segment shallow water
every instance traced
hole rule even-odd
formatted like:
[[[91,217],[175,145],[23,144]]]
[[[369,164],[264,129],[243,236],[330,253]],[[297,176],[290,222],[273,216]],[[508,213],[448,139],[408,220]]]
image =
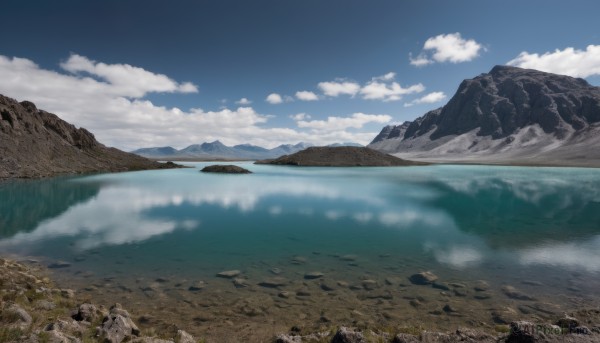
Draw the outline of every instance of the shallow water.
[[[37,181],[20,181],[0,184],[0,252],[39,259],[47,265],[59,260],[71,263],[68,267],[54,269],[55,278],[64,286],[75,288],[79,293],[108,303],[118,301],[143,317],[142,326],[179,326],[218,342],[236,336],[259,341],[295,324],[309,329],[341,324],[369,327],[415,326],[436,329],[451,329],[461,325],[489,328],[510,319],[545,319],[573,309],[600,305],[600,204],[600,169],[469,166],[430,166],[401,168],[302,168],[238,163],[255,173],[248,175],[203,174],[197,171],[207,163],[187,163],[197,168],[98,175]],[[420,271],[432,271],[448,289],[412,284],[407,277]],[[231,280],[214,276],[220,271],[241,270],[240,280],[246,287],[236,288]],[[277,276],[286,284],[275,288],[259,286],[260,281]],[[321,272],[325,276],[312,280],[304,279],[305,272]],[[502,286],[514,286],[522,297],[511,295]],[[474,290],[484,279],[489,285],[489,290]],[[187,290],[200,281],[205,282],[201,290]],[[442,310],[448,303],[456,312]]]

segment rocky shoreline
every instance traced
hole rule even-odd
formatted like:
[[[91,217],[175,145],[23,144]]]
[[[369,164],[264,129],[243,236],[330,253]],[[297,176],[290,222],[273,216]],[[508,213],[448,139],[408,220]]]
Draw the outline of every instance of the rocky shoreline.
[[[49,277],[48,270],[33,263],[22,263],[7,259],[0,259],[0,342],[109,342],[114,343],[131,342],[165,343],[213,342],[208,339],[194,337],[174,324],[169,329],[148,327],[145,316],[136,317],[118,304],[99,304],[92,299],[69,289],[57,288]],[[459,328],[452,332],[442,333],[412,326],[402,327],[401,323],[395,327],[363,327],[359,328],[336,327],[334,323],[329,323],[328,329],[313,332],[294,326],[287,332],[274,335],[271,341],[280,343],[315,342],[347,343],[390,342],[397,343],[408,342],[600,342],[600,309],[577,311],[558,318],[552,323],[536,323],[524,321],[514,321],[507,325],[497,325],[492,332],[468,328]],[[424,272],[411,276],[411,283],[442,287],[434,274]],[[236,281],[237,271],[225,271],[216,276]],[[320,278],[317,272],[305,274],[305,279]],[[518,297],[520,293],[514,289],[506,289],[507,294]],[[140,330],[136,322],[143,324]],[[235,323],[230,330],[236,331]],[[452,307],[443,310],[451,312]]]

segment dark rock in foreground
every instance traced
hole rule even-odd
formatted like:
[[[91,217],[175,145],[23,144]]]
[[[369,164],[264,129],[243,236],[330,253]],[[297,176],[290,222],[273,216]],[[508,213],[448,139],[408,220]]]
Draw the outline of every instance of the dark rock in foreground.
[[[107,147],[97,141],[92,133],[83,128],[77,128],[73,125],[66,122],[54,114],[38,109],[33,103],[26,101],[20,103],[13,99],[0,95],[0,174],[0,179],[11,178],[30,178],[47,177],[62,174],[72,174],[102,172],[114,172],[181,167],[172,163],[165,164],[149,160],[145,158],[116,149]]]
[[[346,146],[344,147],[311,147],[296,153],[290,155],[286,155],[276,159],[259,161],[254,163],[259,164],[288,165],[303,166],[342,166],[346,167],[355,166],[401,166],[424,165],[425,163],[404,160],[399,158],[364,147],[354,147]]]
[[[200,172],[219,173],[240,174],[247,174],[252,173],[252,172],[244,168],[238,166],[232,165],[212,165],[204,167]]]

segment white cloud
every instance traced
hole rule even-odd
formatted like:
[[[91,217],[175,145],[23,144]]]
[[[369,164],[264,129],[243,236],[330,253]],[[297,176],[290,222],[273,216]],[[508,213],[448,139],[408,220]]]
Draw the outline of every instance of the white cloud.
[[[359,113],[355,113],[350,117],[339,117],[331,116],[326,119],[328,120],[314,120],[310,121],[302,120],[297,120],[298,127],[303,128],[308,128],[318,130],[332,131],[333,130],[344,130],[348,128],[361,128],[368,123],[388,123],[392,118],[388,115],[380,115]]]
[[[297,114],[288,116],[295,121],[299,121],[307,119],[309,119],[312,117],[308,114],[304,113],[299,113]]]
[[[107,64],[97,62],[76,54],[72,54],[66,61],[60,64],[61,68],[67,71],[76,74],[85,73],[99,78],[108,82],[116,93],[122,96],[127,96],[136,98],[141,97],[150,92],[165,92],[198,93],[197,87],[190,82],[186,82],[179,84],[165,75],[152,73],[141,68],[132,66],[127,64]]]
[[[381,76],[373,78],[375,79],[373,80],[378,80],[387,81],[394,80],[396,75],[396,73],[394,72],[389,72]]]
[[[397,82],[386,83],[374,80],[365,85],[360,91],[363,99],[370,100],[396,101],[401,99],[403,95],[422,92],[426,89],[421,83],[404,88]]]
[[[456,63],[467,62],[472,60],[479,56],[480,51],[485,49],[481,44],[472,39],[463,39],[460,33],[443,34],[427,39],[423,47],[423,52],[413,59],[411,54],[409,57],[411,65],[419,67],[436,62],[447,62]]]
[[[370,100],[395,101],[400,100],[403,95],[422,92],[425,88],[421,83],[404,88],[399,83],[394,81],[397,73],[390,72],[380,76],[374,77],[367,83],[363,86],[355,82],[343,81],[320,82],[318,85],[325,95],[335,97],[342,95],[347,95],[354,96],[359,93],[363,99]]]
[[[349,81],[332,81],[328,82],[319,82],[318,87],[326,96],[336,97],[340,95],[349,95],[354,96],[360,89],[360,85],[357,83]]]
[[[236,109],[224,108],[214,111],[197,108],[187,110],[174,107],[159,106],[143,98],[144,94],[162,89],[166,92],[181,92],[187,89],[186,83],[179,83],[164,76],[151,76],[157,75],[139,68],[120,65],[108,65],[92,61],[84,57],[70,58],[64,65],[75,72],[54,71],[42,68],[29,59],[0,56],[0,94],[21,100],[30,100],[40,108],[58,115],[63,119],[79,127],[84,127],[94,133],[97,139],[104,144],[126,150],[156,146],[172,146],[180,149],[191,144],[219,139],[229,145],[248,143],[271,148],[280,144],[301,141],[319,145],[325,145],[337,142],[355,142],[367,145],[378,132],[349,132],[339,128],[324,132],[290,128],[265,126],[271,116],[258,113],[251,107],[240,107]],[[126,76],[132,70],[132,75],[142,74],[142,79],[138,85]],[[147,84],[143,84],[145,79],[152,80]],[[163,84],[155,80],[163,80]]]
[[[314,101],[319,100],[318,96],[313,92],[309,91],[299,91],[295,93],[296,98],[303,101]]]
[[[249,105],[253,102],[251,101],[244,97],[244,98],[239,99],[241,100],[236,101],[236,104],[241,105]]]
[[[271,104],[279,104],[283,103],[283,99],[281,95],[276,93],[272,93],[268,95],[265,100],[266,101]]]
[[[412,53],[410,53],[409,56],[410,64],[417,67],[421,67],[435,62],[429,59],[426,55],[422,54],[420,54],[415,58],[412,57]]]
[[[594,75],[600,75],[600,45],[590,45],[584,50],[580,50],[569,47],[562,50],[557,49],[553,52],[547,52],[541,55],[534,53],[532,54],[525,51],[520,53],[516,58],[506,63],[509,65],[559,74],[585,78]]]
[[[447,97],[445,93],[441,92],[432,92],[422,97],[412,101],[404,104],[404,107],[408,107],[412,106],[416,104],[430,104],[442,101]]]

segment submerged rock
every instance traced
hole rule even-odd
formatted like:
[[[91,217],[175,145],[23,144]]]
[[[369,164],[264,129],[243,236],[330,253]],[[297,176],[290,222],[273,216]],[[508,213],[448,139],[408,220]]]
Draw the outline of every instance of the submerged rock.
[[[521,300],[532,301],[536,299],[524,293],[512,286],[508,285],[502,287],[502,292],[507,296],[510,298],[518,300]]]
[[[283,286],[287,284],[288,284],[288,280],[282,277],[274,277],[270,278],[267,278],[260,282],[259,283],[260,286],[270,288],[275,288]]]
[[[422,272],[415,274],[413,274],[409,279],[413,284],[420,285],[426,285],[431,284],[439,278],[434,274],[428,271],[424,271],[426,272]]]
[[[244,168],[234,165],[212,165],[204,167],[200,172],[217,173],[239,174],[247,174],[252,173],[252,172]]]
[[[307,273],[304,275],[304,279],[310,280],[313,279],[317,279],[323,277],[324,275],[323,273],[316,271],[315,272],[311,272]]]
[[[231,270],[227,271],[220,272],[216,275],[219,277],[226,278],[232,278],[236,277],[241,274],[241,271],[239,270]]]

